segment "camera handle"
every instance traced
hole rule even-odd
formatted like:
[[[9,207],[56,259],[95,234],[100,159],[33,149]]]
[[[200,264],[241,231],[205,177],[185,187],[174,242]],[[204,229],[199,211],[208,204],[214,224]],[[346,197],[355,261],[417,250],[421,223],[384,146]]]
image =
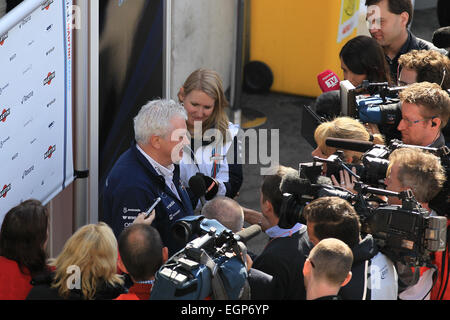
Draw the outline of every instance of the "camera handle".
[[[361,181],[361,177],[352,171],[345,163],[341,158],[341,153],[344,153],[341,151],[337,151],[337,155],[333,155],[326,159],[314,156],[313,159],[314,161],[327,163],[332,164],[336,164],[341,167],[346,171],[352,176],[356,178],[359,181]]]

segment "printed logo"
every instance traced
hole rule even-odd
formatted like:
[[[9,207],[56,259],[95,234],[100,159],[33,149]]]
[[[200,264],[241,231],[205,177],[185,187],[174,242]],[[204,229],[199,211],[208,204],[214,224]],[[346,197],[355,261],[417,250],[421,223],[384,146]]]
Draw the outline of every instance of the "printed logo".
[[[24,96],[21,102],[21,104],[23,104],[28,101],[32,96],[33,98],[34,92],[35,91],[31,91],[30,93]]]
[[[0,95],[2,95],[2,92],[9,87],[9,83],[8,82],[5,86],[1,87],[0,88]]]
[[[3,110],[0,116],[0,122],[6,122],[7,117],[10,115],[10,108],[6,109],[3,109]]]
[[[49,10],[49,9],[51,5],[54,1],[55,0],[48,0],[41,5],[41,10]]]
[[[48,150],[46,151],[44,155],[44,159],[45,159],[49,158],[50,160],[53,154],[56,150],[56,145],[53,146],[50,146]]]
[[[0,140],[0,149],[2,149],[5,143],[9,141],[10,140],[10,136],[8,136],[8,137],[2,140]]]
[[[0,198],[6,198],[7,194],[11,189],[11,184],[7,185],[6,184],[0,192]]]
[[[34,165],[32,166],[28,169],[25,170],[22,176],[22,180],[23,179],[28,175],[34,170]]]
[[[0,46],[3,46],[5,42],[5,41],[8,37],[8,33],[1,35],[0,38]]]
[[[52,80],[55,78],[55,72],[50,72],[44,80],[44,86],[47,85],[51,85]]]

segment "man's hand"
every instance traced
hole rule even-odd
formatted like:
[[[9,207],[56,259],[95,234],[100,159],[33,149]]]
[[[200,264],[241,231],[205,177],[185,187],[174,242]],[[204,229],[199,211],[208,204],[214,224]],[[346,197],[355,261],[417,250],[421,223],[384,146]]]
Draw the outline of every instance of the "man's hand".
[[[133,224],[137,224],[139,223],[149,225],[151,225],[155,218],[156,211],[154,210],[153,210],[148,217],[149,218],[145,218],[145,213],[140,213],[137,217],[133,222]]]

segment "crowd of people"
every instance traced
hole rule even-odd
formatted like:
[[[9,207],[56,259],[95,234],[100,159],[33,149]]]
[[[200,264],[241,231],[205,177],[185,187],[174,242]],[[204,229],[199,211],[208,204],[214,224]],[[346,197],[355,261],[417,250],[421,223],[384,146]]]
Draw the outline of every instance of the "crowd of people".
[[[351,200],[333,195],[314,197],[302,203],[291,181],[304,182],[298,170],[281,165],[273,169],[272,173],[263,177],[259,194],[260,208],[256,210],[240,206],[238,196],[244,178],[242,165],[239,161],[239,126],[228,121],[227,103],[220,74],[210,69],[197,69],[182,84],[175,100],[153,100],[144,105],[134,119],[134,141],[129,149],[121,155],[110,172],[104,186],[102,222],[83,226],[70,237],[59,255],[51,260],[47,255],[47,243],[49,236],[49,215],[46,208],[37,200],[25,201],[7,213],[0,229],[0,299],[33,300],[61,299],[76,300],[150,300],[158,272],[172,256],[185,247],[172,233],[172,227],[181,219],[199,214],[208,219],[213,219],[235,234],[243,230],[245,225],[259,225],[270,239],[260,254],[248,252],[242,260],[245,266],[250,300],[384,300],[449,299],[448,276],[448,246],[442,251],[430,253],[429,260],[433,266],[411,266],[385,252],[378,239],[364,228],[362,220]],[[365,80],[408,86],[400,92],[401,119],[394,129],[405,145],[438,149],[446,147],[446,132],[450,116],[450,68],[448,52],[414,36],[408,29],[412,16],[411,0],[366,0],[366,6],[378,6],[379,17],[367,15],[371,36],[359,36],[348,41],[339,54],[345,79],[357,87]],[[398,193],[411,190],[424,216],[447,216],[450,212],[449,206],[434,206],[433,201],[444,189],[448,180],[442,158],[422,148],[403,147],[391,152],[383,183],[386,191]],[[319,124],[314,134],[317,145],[311,157],[328,158],[340,150],[343,162],[353,165],[362,165],[363,152],[335,148],[326,145],[326,138],[353,139],[383,145],[389,141],[378,126],[339,114],[340,109],[320,102],[325,97],[318,97],[315,111],[331,120]],[[324,163],[320,175],[329,176],[328,185],[355,195],[356,176],[343,169],[330,175]],[[392,195],[378,197],[381,204],[401,207],[402,201]],[[194,176],[200,181],[202,194],[198,194],[191,183]]]

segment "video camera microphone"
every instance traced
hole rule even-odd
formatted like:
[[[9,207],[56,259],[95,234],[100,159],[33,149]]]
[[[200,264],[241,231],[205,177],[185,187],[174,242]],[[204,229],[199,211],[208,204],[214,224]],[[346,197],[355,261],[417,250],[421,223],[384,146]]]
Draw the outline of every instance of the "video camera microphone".
[[[432,42],[436,47],[441,48],[449,48],[450,46],[450,26],[446,26],[448,27],[443,27],[436,30],[433,34]]]
[[[339,86],[340,81],[339,77],[333,71],[329,70],[325,70],[317,76],[319,85],[322,91],[323,92],[327,92],[337,90],[341,89],[340,88],[340,84]]]
[[[262,230],[260,226],[255,224],[256,225],[252,225],[236,233],[234,237],[235,239],[236,240],[245,243],[253,238],[259,234]]]
[[[327,146],[332,147],[339,149],[349,150],[359,152],[367,152],[367,151],[372,149],[374,145],[374,143],[368,141],[356,140],[349,139],[333,138],[326,138],[325,142]]]

